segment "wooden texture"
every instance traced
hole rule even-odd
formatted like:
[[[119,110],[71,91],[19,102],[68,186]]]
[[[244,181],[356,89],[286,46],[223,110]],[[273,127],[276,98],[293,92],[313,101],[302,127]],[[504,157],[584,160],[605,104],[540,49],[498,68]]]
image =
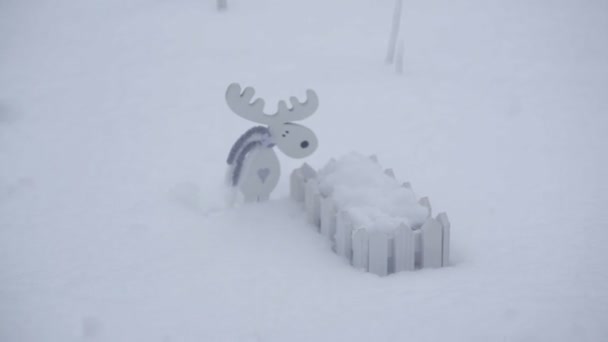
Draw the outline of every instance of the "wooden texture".
[[[347,208],[339,208],[333,199],[331,189],[321,192],[317,178],[317,173],[308,164],[304,164],[299,168],[293,171],[291,177],[291,197],[296,201],[303,201],[308,219],[315,229],[332,242],[332,248],[336,254],[343,256],[356,268],[382,276],[386,276],[390,273],[404,271],[412,271],[418,268],[435,268],[449,265],[450,243],[450,223],[445,213],[440,213],[436,218],[432,218],[432,211],[430,200],[425,196],[417,202],[428,209],[428,218],[420,229],[415,230],[403,223],[390,232],[384,231],[368,231],[360,227],[355,226]],[[393,176],[391,169],[386,169],[385,174]],[[410,183],[403,183],[404,187],[411,189]]]
[[[450,223],[446,213],[442,212],[442,213],[438,214],[437,219],[440,223],[442,227],[443,232],[442,245],[442,266],[445,267],[449,266],[450,244]]]
[[[353,258],[352,263],[353,267],[367,271],[368,271],[369,251],[369,243],[368,234],[365,229],[358,229],[353,232],[352,236],[352,240]]]
[[[336,228],[336,232],[335,237],[336,248],[335,252],[340,255],[346,258],[350,261],[352,258],[352,239],[353,223],[351,218],[349,214],[345,211],[340,211],[337,216]]]
[[[305,206],[308,220],[316,229],[318,232],[320,225],[320,194],[318,189],[318,185],[316,179],[311,179],[306,182],[305,187]]]
[[[267,126],[268,135],[252,143],[257,143],[247,155],[243,163],[244,171],[238,186],[244,196],[246,202],[250,202],[267,200],[278,182],[280,175],[280,165],[273,148],[275,146],[288,156],[295,158],[303,158],[312,154],[318,148],[318,141],[314,132],[310,129],[292,121],[301,121],[313,115],[319,104],[317,94],[311,89],[306,91],[306,100],[302,102],[295,97],[290,98],[290,107],[283,101],[279,101],[277,112],[272,115],[267,115],[264,111],[265,101],[259,98],[254,101],[255,90],[251,87],[242,88],[238,83],[233,83],[228,86],[225,95],[226,103],[233,112],[243,118]],[[223,10],[226,6],[226,1],[217,0],[218,9]],[[298,200],[302,199],[297,187],[292,194]],[[303,177],[308,177],[303,169]]]
[[[302,173],[301,169],[296,169],[291,173],[290,180],[290,197],[295,201],[299,203],[304,202],[305,190],[304,192],[305,181],[304,177]]]
[[[421,229],[422,233],[422,267],[427,268],[434,268],[442,266],[442,255],[443,243],[442,241],[443,229],[440,223],[436,220],[430,217],[424,224]]]
[[[407,224],[402,224],[395,230],[394,245],[394,261],[395,265],[394,268],[395,272],[405,271],[403,270],[412,271],[415,269],[415,238],[413,230]]]
[[[379,231],[372,231],[368,233],[369,237],[369,272],[376,274],[380,276],[384,276],[388,275],[389,244],[389,240],[388,236],[385,232]]]
[[[321,196],[320,203],[320,228],[321,234],[325,236],[330,239],[333,239],[335,234],[336,228],[336,216],[335,203],[331,197],[325,197]]]

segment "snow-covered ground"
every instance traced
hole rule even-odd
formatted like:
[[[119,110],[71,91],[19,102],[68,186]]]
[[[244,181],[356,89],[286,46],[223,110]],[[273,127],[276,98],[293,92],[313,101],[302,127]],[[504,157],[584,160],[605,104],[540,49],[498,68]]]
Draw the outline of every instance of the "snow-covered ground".
[[[229,11],[218,13],[212,0],[0,0],[0,342],[59,341],[600,341],[608,339],[608,136],[608,2],[600,0],[465,1],[423,0],[404,1],[405,73],[399,77],[383,62],[394,2],[390,0],[229,0]],[[250,124],[230,112],[222,96],[228,84],[235,81],[256,87],[271,112],[277,100],[316,89],[321,107],[305,124],[317,133],[320,149],[306,161],[318,168],[333,157],[353,151],[375,155],[403,181],[410,181],[418,195],[429,196],[436,211],[447,211],[452,223],[452,267],[397,274],[382,278],[355,270],[331,252],[326,240],[311,230],[298,207],[288,200],[288,178],[284,176],[269,203],[226,208],[223,184],[226,156],[232,143]],[[280,156],[285,174],[302,162]]]

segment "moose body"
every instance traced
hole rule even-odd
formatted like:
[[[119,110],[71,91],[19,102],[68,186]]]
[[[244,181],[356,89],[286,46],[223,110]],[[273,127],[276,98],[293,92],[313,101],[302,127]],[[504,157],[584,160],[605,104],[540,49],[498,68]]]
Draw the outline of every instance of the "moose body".
[[[246,157],[244,163],[244,170],[238,186],[243,195],[246,202],[251,202],[268,200],[271,193],[278,183],[280,176],[280,165],[276,152],[271,148],[263,147],[252,150]]]
[[[290,100],[292,108],[288,108],[284,101],[279,101],[278,112],[270,116],[264,113],[264,102],[261,98],[251,102],[255,91],[250,86],[242,91],[240,85],[233,83],[228,88],[226,92],[226,101],[231,110],[240,116],[251,121],[266,125],[251,128],[236,141],[231,150],[227,160],[229,167],[227,179],[231,186],[238,188],[244,196],[245,202],[266,201],[277,184],[280,177],[280,164],[277,156],[273,148],[277,147],[287,155],[296,158],[302,158],[310,155],[316,150],[318,142],[314,133],[309,128],[292,122],[305,119],[314,113],[318,106],[318,100],[316,94],[311,90],[307,90],[307,100],[301,104],[294,96]]]

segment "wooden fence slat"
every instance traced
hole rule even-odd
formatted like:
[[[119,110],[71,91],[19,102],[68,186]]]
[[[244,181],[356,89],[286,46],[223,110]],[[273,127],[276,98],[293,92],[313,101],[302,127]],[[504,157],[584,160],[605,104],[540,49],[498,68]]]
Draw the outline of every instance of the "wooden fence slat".
[[[442,226],[438,221],[430,217],[424,224],[421,229],[422,233],[422,267],[426,268],[429,267],[433,268],[442,266],[442,251],[443,247],[442,238]]]
[[[304,188],[305,182],[304,178],[300,169],[296,169],[291,173],[290,180],[290,192],[291,198],[295,201],[299,203],[304,202]]]
[[[432,215],[432,207],[430,201],[428,197],[422,197],[418,202],[419,204],[427,208],[428,210],[428,216],[426,217],[431,217]]]
[[[336,228],[336,214],[335,203],[331,197],[323,197],[322,195],[320,202],[320,228],[321,234],[325,236],[330,239],[334,239],[335,232]]]
[[[406,270],[411,271],[415,270],[415,238],[413,230],[407,224],[401,224],[396,230],[394,240],[394,252],[395,272]]]
[[[367,231],[364,229],[358,229],[353,232],[352,237],[353,259],[353,267],[360,269],[367,271],[368,270],[369,250],[369,243]]]
[[[335,239],[336,247],[336,254],[346,257],[351,262],[352,246],[352,239],[353,223],[348,212],[344,211],[340,211],[337,216],[336,229]]]
[[[443,248],[442,255],[442,266],[445,267],[449,266],[450,242],[450,223],[446,214],[447,213],[443,212],[437,215],[437,219],[440,223],[442,227],[443,231],[443,235],[442,244]]]
[[[320,225],[320,195],[317,183],[315,179],[311,179],[306,182],[305,189],[305,205],[307,214],[308,222],[315,226],[318,232]]]
[[[422,233],[421,229],[415,229],[417,230],[413,230],[414,244],[415,265],[415,269],[422,268]]]
[[[313,181],[310,181],[305,183],[304,190],[304,206],[307,219],[307,220],[310,224],[311,218],[310,220],[313,205],[311,200],[313,200],[311,191],[314,190],[310,187],[313,185],[309,184]]]
[[[389,239],[387,234],[381,231],[373,231],[368,233],[369,235],[369,272],[376,274],[380,276],[384,276],[388,275],[389,242]]]
[[[300,168],[302,176],[303,176],[306,181],[310,179],[316,178],[317,174],[317,173],[311,166],[306,163],[303,163],[303,164]]]

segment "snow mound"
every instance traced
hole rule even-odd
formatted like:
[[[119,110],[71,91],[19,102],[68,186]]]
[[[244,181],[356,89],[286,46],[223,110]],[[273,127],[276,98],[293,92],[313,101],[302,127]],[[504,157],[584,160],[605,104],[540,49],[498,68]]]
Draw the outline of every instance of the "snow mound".
[[[356,153],[351,153],[339,159],[330,161],[318,174],[319,186],[321,193],[332,196],[338,208],[348,211],[357,228],[362,228],[368,230],[392,230],[403,222],[414,228],[419,228],[424,222],[428,216],[428,209],[418,203],[415,193],[410,189],[401,185],[392,177],[386,174],[378,163],[369,157]]]

